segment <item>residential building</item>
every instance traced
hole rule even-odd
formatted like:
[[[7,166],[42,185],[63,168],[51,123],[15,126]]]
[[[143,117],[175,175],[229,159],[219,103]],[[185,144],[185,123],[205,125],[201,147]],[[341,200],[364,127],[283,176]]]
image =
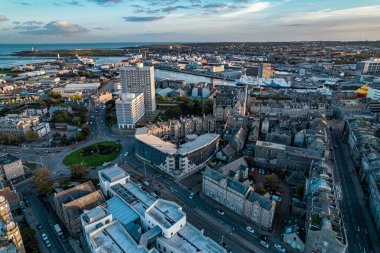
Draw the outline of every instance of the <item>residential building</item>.
[[[0,118],[0,135],[16,135],[20,137],[24,137],[28,131],[31,131],[33,126],[37,126],[40,122],[40,118],[37,116],[31,116],[25,117],[18,115],[14,114],[10,114],[8,115]]]
[[[284,229],[283,238],[283,242],[287,244],[291,247],[299,251],[300,252],[304,252],[305,244],[303,240],[300,236],[299,230],[297,225],[292,225],[290,226],[286,226]]]
[[[375,85],[373,84],[369,86],[368,89],[367,97],[373,100],[380,100],[380,85]],[[380,65],[380,60],[379,63]]]
[[[11,180],[24,175],[24,168],[21,160],[18,158],[10,154],[5,154],[7,155],[0,156],[0,179],[3,180]]]
[[[37,134],[38,138],[40,138],[47,135],[51,131],[50,126],[48,122],[42,122],[35,126],[32,126],[31,130]]]
[[[175,144],[163,140],[149,133],[148,128],[140,128],[136,130],[135,137],[136,141],[135,146],[137,155],[141,158],[148,161],[166,173],[177,178],[183,177],[193,173],[204,167],[209,159],[213,156],[218,149],[219,134],[209,133],[201,135],[194,140],[180,145],[178,148]]]
[[[214,94],[214,105],[213,114],[217,121],[226,121],[229,116],[244,116],[246,113],[247,103],[248,89],[247,85],[243,87],[238,86],[218,85],[216,90]]]
[[[116,108],[117,123],[119,128],[135,128],[135,124],[143,117],[145,112],[144,95],[143,93],[122,93],[120,99],[116,100],[115,104]]]
[[[273,71],[271,63],[259,63],[258,66],[258,78],[269,78],[273,77],[274,73],[274,69]]]
[[[155,92],[154,67],[150,66],[145,66],[141,63],[139,63],[134,66],[128,66],[121,68],[120,78],[122,87],[122,92],[133,93],[144,93],[145,113],[150,114],[154,113],[156,109]]]
[[[67,190],[60,192],[54,194],[54,205],[58,216],[69,232],[71,236],[76,236],[80,233],[82,229],[81,225],[80,216],[84,210],[88,210],[98,206],[105,204],[105,200],[101,191],[99,190],[96,191],[91,181],[87,182],[71,188]]]
[[[320,162],[315,162],[310,169],[309,177],[306,183],[305,194],[307,200],[306,229],[306,235],[305,252],[320,252],[343,253],[347,252],[348,245],[344,223],[341,210],[339,204],[340,197],[339,188],[331,176],[333,173],[331,168],[327,165]]]
[[[7,200],[4,196],[0,196],[0,251],[5,252],[11,252],[24,253],[26,252],[24,246],[21,234],[18,225],[14,222],[13,218],[9,204]],[[12,250],[16,249],[16,251]]]
[[[214,169],[206,168],[203,174],[202,190],[205,195],[218,202],[240,215],[245,217],[264,229],[271,230],[273,225],[276,203],[275,201],[256,193],[250,183],[246,180],[248,176],[248,169],[243,157],[215,171]]]

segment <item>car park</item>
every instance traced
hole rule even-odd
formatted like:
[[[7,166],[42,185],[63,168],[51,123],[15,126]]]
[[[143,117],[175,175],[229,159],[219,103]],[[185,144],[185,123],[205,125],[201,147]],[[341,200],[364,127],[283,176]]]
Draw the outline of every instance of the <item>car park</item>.
[[[274,248],[275,248],[281,252],[285,253],[286,251],[286,249],[281,246],[281,245],[276,243],[275,245],[274,243]]]

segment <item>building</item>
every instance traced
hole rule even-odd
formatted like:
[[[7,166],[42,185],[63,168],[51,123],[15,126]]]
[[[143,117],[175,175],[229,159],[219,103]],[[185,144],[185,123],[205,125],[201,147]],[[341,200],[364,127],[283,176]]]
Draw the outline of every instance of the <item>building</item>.
[[[373,100],[380,100],[380,85],[375,85],[373,84],[369,86],[368,89],[367,97]],[[380,60],[379,63],[380,65]]]
[[[11,180],[24,175],[24,168],[21,160],[18,158],[10,154],[0,156],[0,176],[1,180]]]
[[[143,93],[122,93],[120,99],[116,100],[115,104],[116,108],[117,123],[119,128],[135,128],[135,124],[143,117],[145,112],[144,95]]]
[[[40,122],[40,118],[37,116],[30,116],[26,117],[14,114],[10,114],[8,115],[0,118],[0,135],[16,135],[20,137],[24,137],[25,136],[27,132],[31,131],[33,126],[37,126]]]
[[[116,183],[109,187],[109,192],[111,197],[107,202],[107,208],[101,207],[97,207],[82,214],[81,221],[86,240],[90,248],[91,252],[120,252],[153,253],[159,252],[164,253],[194,253],[198,252],[211,253],[226,253],[225,249],[217,243],[204,235],[203,232],[197,229],[186,221],[186,213],[182,211],[182,207],[174,202],[166,200],[153,198],[149,193],[145,192],[132,182],[128,181],[129,175],[124,175],[124,179],[120,176],[120,180],[126,180],[126,183]],[[107,169],[98,173],[103,173],[108,174]],[[100,185],[102,189],[108,187]],[[102,184],[107,182],[101,181]]]
[[[248,88],[247,86],[243,87],[238,86],[218,85],[215,93],[214,94],[214,103],[213,114],[217,121],[226,121],[229,116],[243,116],[246,114],[247,104]]]
[[[343,253],[347,252],[348,245],[344,223],[341,210],[339,204],[340,196],[339,189],[331,176],[333,174],[332,169],[323,163],[318,162],[313,164],[310,170],[309,177],[306,183],[305,194],[307,201],[306,228],[306,235],[305,252],[320,252]]]
[[[283,242],[287,244],[291,247],[301,252],[304,252],[305,245],[304,241],[300,238],[299,230],[297,225],[294,225],[290,226],[286,226],[284,229],[283,238]]]
[[[101,191],[99,190],[96,191],[91,181],[87,182],[71,188],[67,190],[54,194],[54,204],[56,212],[58,216],[69,232],[71,236],[76,236],[82,231],[80,216],[84,210],[88,210],[98,206],[105,204],[105,200]]]
[[[136,130],[135,137],[136,141],[135,146],[137,155],[141,158],[148,161],[166,173],[174,177],[179,178],[189,175],[204,167],[209,159],[214,155],[218,148],[219,134],[209,133],[201,135],[194,140],[180,145],[178,148],[175,144],[163,140],[149,133],[147,128],[140,128]]]
[[[272,67],[271,63],[259,63],[258,66],[258,78],[269,78],[273,77],[274,71],[272,68]]]
[[[24,246],[21,234],[18,225],[14,222],[13,218],[9,204],[7,200],[4,196],[0,196],[0,252],[11,252],[24,253],[26,252]],[[13,251],[15,247],[17,251]]]
[[[356,67],[357,70],[360,71],[361,74],[368,75],[372,75],[379,74],[380,72],[380,59],[378,58],[373,58],[368,60],[359,62]]]
[[[121,68],[120,78],[122,87],[122,92],[133,93],[144,93],[145,113],[150,114],[154,113],[156,109],[155,92],[154,67],[145,66],[141,63],[139,63],[135,66],[129,66]]]
[[[32,127],[31,130],[37,134],[38,138],[40,138],[47,135],[51,131],[50,126],[48,122],[42,122],[37,125]]]
[[[269,199],[254,192],[254,189],[250,186],[249,182],[242,183],[236,180],[236,176],[242,168],[241,166],[234,167],[237,169],[229,170],[222,170],[224,173],[219,172],[209,168],[206,168],[203,174],[202,188],[203,194],[220,203],[240,215],[249,219],[257,225],[266,230],[271,230],[273,225],[276,202]]]
[[[130,175],[121,168],[116,166],[101,170],[98,172],[98,176],[100,185],[102,192],[106,197],[110,197],[110,187],[116,184],[124,184],[128,182],[130,178]]]

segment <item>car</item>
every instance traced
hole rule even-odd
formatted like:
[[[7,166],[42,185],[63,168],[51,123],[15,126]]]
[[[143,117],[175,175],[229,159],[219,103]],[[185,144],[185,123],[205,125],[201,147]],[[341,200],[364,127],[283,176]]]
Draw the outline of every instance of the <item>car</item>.
[[[284,253],[286,252],[286,249],[281,246],[281,245],[276,243],[275,245],[274,243],[274,248],[275,248],[281,252],[285,252]]]
[[[31,204],[29,200],[25,200],[25,203],[26,207],[31,207]]]
[[[260,244],[266,248],[269,248],[269,245],[266,241],[262,240],[261,239]]]
[[[151,192],[150,194],[153,198],[157,198],[157,194],[155,192]]]
[[[137,183],[138,187],[142,188],[140,187],[143,185],[139,182]]]
[[[46,234],[44,233],[42,233],[41,236],[44,241],[48,240],[48,238]]]
[[[49,240],[45,240],[45,244],[47,248],[50,248],[52,246]]]
[[[224,211],[219,209],[219,210],[216,211],[221,215],[224,215]]]
[[[247,231],[253,234],[254,233],[254,229],[253,229],[249,226],[247,226],[246,229]]]
[[[38,230],[42,230],[43,228],[43,227],[39,222],[36,226]]]
[[[128,156],[129,152],[125,152],[124,155],[126,158]]]
[[[189,199],[193,199],[194,195],[194,193],[192,191],[189,196]]]

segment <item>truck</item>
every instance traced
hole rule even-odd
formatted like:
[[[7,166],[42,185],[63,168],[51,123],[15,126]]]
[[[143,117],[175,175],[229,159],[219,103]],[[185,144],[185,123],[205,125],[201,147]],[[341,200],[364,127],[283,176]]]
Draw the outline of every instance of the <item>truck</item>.
[[[58,235],[58,236],[62,236],[63,234],[61,227],[60,228],[59,224],[55,224],[54,227],[55,230]]]

